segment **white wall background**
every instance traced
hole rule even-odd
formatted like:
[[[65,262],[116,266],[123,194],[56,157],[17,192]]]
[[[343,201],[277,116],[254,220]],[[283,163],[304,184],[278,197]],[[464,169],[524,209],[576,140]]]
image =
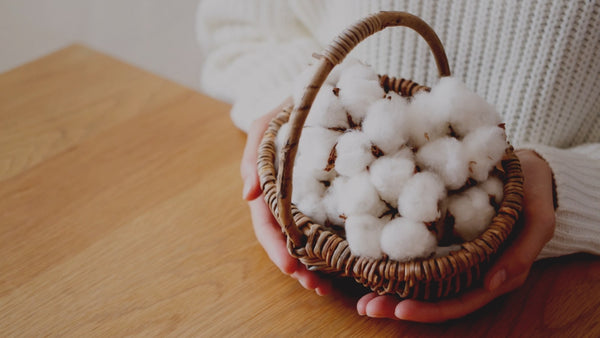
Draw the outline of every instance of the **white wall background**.
[[[200,67],[201,53],[195,39],[195,14],[198,0],[0,0],[0,73],[30,61],[75,42],[82,43],[92,48],[197,90]]]

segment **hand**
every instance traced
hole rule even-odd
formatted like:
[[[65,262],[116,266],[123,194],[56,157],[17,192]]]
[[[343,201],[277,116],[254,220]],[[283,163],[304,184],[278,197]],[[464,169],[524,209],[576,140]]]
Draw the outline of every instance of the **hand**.
[[[250,128],[241,163],[241,175],[244,183],[243,198],[248,201],[251,213],[253,226],[256,237],[265,250],[269,257],[282,272],[297,279],[305,289],[314,290],[320,295],[328,294],[331,290],[330,280],[323,278],[315,272],[308,271],[304,265],[290,255],[287,250],[285,238],[279,225],[272,215],[264,200],[260,186],[257,170],[258,147],[271,119],[286,106],[291,105],[291,98],[268,114],[256,120]]]
[[[396,297],[389,295],[380,296],[370,293],[362,297],[357,304],[357,310],[360,315],[366,315],[372,317],[398,319],[420,322],[440,322],[464,316],[480,308],[494,299],[519,287],[525,282],[532,264],[545,244],[553,237],[555,225],[552,180],[552,172],[546,161],[534,152],[530,150],[517,150],[517,154],[521,162],[524,178],[523,221],[524,227],[515,241],[502,255],[486,275],[483,287],[469,291],[453,298],[436,302],[425,302],[413,300],[400,300]]]

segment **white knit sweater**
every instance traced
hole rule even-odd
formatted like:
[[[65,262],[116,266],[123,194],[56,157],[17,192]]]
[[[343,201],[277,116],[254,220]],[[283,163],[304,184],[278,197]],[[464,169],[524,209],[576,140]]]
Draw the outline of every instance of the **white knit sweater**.
[[[432,26],[444,44],[453,75],[459,77],[472,89],[496,107],[503,116],[510,142],[516,147],[534,149],[548,161],[555,175],[559,207],[556,211],[557,227],[553,239],[546,245],[538,258],[557,256],[577,252],[600,254],[600,61],[600,0],[565,0],[559,1],[529,0],[491,1],[465,0],[446,1],[398,0],[361,1],[337,0],[202,0],[197,12],[197,32],[200,43],[206,52],[201,82],[202,89],[210,95],[232,103],[232,119],[240,129],[247,131],[251,122],[277,105],[291,93],[291,82],[309,60],[312,52],[318,52],[345,28],[361,17],[383,10],[407,11],[420,17]],[[372,65],[379,73],[408,78],[422,84],[435,84],[437,77],[437,69],[426,43],[412,30],[404,28],[390,28],[378,33],[359,44],[351,55]]]

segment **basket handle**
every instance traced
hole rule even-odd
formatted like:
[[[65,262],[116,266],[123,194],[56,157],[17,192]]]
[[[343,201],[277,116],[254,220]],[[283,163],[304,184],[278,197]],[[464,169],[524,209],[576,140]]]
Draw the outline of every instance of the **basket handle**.
[[[299,140],[306,117],[319,90],[334,66],[342,62],[352,49],[367,37],[388,27],[403,26],[413,29],[425,39],[434,55],[440,77],[449,76],[450,72],[446,55],[442,44],[438,37],[431,27],[418,17],[405,12],[380,12],[362,19],[341,33],[323,52],[318,58],[315,72],[305,90],[299,104],[293,108],[290,118],[291,129],[286,143],[283,148],[279,163],[279,168],[277,180],[277,202],[280,224],[294,247],[300,247],[305,244],[306,238],[294,221],[291,209],[292,185],[293,169]]]

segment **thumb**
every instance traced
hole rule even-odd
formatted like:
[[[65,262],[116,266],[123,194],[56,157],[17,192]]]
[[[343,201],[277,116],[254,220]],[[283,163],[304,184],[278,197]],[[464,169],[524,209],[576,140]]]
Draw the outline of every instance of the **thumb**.
[[[503,285],[515,287],[524,282],[532,265],[542,249],[553,236],[555,225],[552,183],[552,173],[546,162],[536,155],[522,153],[518,155],[522,163],[523,173],[525,178],[523,187],[524,195],[522,204],[523,208],[522,219],[520,223],[524,226],[521,231],[510,246],[490,270],[485,279],[485,287],[491,291],[499,289]],[[515,286],[513,280],[520,280],[520,284]]]
[[[242,157],[240,169],[241,175],[243,182],[243,198],[248,201],[253,200],[260,196],[261,192],[257,169],[258,150],[263,136],[268,127],[269,123],[278,113],[282,111],[285,106],[291,104],[291,98],[286,100],[279,106],[267,114],[254,121],[249,129],[248,136]]]

